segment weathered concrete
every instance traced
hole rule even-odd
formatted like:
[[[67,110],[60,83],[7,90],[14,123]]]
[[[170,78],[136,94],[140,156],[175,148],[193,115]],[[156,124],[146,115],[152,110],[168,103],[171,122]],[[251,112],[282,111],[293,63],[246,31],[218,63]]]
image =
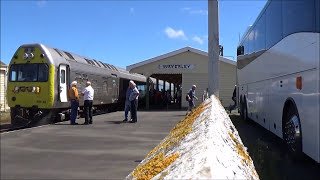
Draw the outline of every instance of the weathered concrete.
[[[135,124],[127,123],[122,123],[124,112],[118,112],[95,116],[93,125],[83,125],[71,126],[66,122],[55,125],[50,125],[41,127],[10,132],[1,134],[1,179],[123,179],[135,168],[151,149],[153,149],[185,115],[185,111],[164,111],[160,112],[138,112],[139,123]],[[77,121],[81,123],[85,121],[81,119]]]
[[[229,117],[221,105],[219,100],[212,95],[209,99],[194,110],[176,126],[164,140],[148,154],[146,158],[128,175],[126,179],[259,179],[253,163],[236,130]]]

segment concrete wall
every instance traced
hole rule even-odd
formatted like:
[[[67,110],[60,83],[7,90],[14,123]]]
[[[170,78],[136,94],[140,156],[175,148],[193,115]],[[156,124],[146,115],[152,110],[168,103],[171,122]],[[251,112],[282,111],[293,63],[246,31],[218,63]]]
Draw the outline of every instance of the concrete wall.
[[[213,96],[207,100],[182,119],[170,132],[168,136],[161,141],[146,157],[126,178],[127,180],[148,179],[212,179],[260,179],[257,173],[253,162],[241,140],[237,130],[217,98]]]

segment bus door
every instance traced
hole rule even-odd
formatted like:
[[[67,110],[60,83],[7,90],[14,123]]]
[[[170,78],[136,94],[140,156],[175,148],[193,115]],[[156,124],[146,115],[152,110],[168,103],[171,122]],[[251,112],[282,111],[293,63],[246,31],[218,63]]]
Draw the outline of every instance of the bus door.
[[[57,79],[60,79],[59,84],[59,92],[60,102],[68,102],[67,97],[67,89],[68,91],[67,86],[67,65],[60,65],[59,68],[59,78]]]

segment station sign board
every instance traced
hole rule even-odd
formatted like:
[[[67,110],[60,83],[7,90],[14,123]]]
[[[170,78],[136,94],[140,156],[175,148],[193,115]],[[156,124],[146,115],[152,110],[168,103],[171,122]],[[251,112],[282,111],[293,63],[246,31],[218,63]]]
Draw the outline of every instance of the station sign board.
[[[195,68],[195,64],[160,64],[159,67],[159,69],[193,69]]]

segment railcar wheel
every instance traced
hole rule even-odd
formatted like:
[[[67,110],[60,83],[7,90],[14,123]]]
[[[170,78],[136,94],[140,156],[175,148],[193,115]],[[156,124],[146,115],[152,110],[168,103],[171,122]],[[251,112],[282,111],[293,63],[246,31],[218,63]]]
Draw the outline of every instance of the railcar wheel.
[[[297,112],[293,106],[291,105],[286,113],[285,119],[283,127],[283,137],[285,141],[289,147],[291,152],[297,157],[297,156],[301,155],[302,151],[302,138],[300,121],[299,116]]]
[[[19,115],[20,115],[19,112],[20,112],[19,109],[13,108],[10,109],[10,110],[11,126],[14,127],[19,127],[25,125],[21,119]]]

